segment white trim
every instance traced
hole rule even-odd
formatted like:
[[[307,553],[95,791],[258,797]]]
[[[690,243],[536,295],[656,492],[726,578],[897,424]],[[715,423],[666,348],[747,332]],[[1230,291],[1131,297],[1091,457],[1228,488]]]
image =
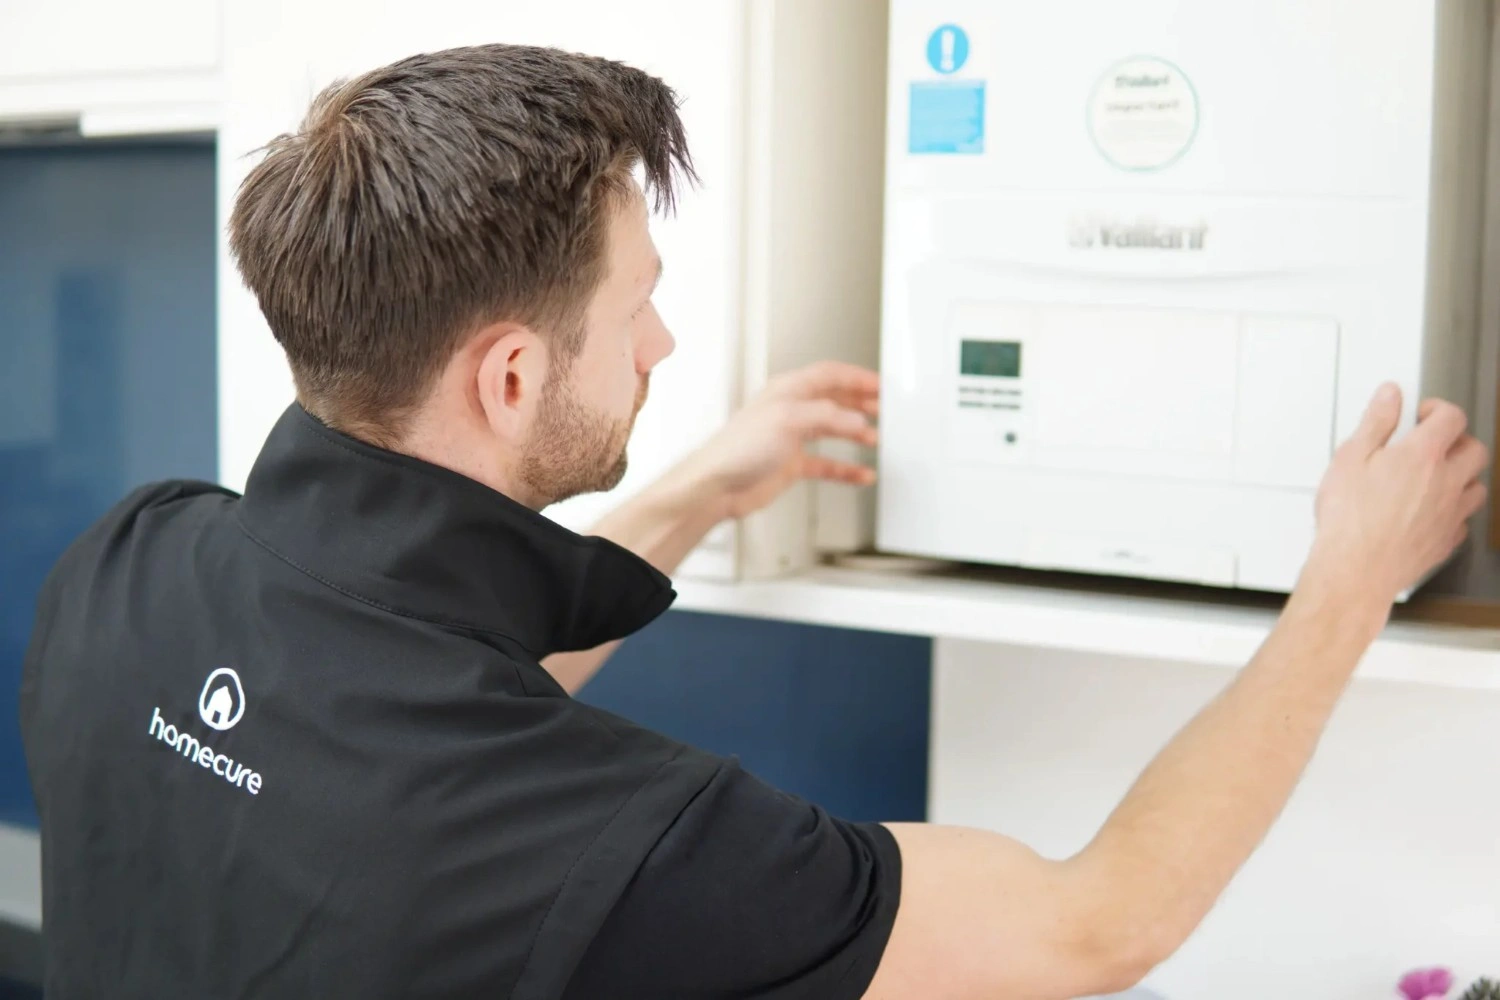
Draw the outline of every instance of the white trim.
[[[220,125],[222,88],[218,71],[164,72],[119,76],[75,77],[53,80],[0,80],[0,122],[23,124],[30,121],[79,121],[84,135],[143,135],[187,131],[213,131]],[[82,127],[85,121],[95,123],[93,128]]]
[[[139,106],[113,106],[84,110],[79,119],[79,131],[82,136],[92,138],[115,136],[150,136],[183,133],[214,133],[218,129],[221,111],[219,103],[212,101],[184,102]]]

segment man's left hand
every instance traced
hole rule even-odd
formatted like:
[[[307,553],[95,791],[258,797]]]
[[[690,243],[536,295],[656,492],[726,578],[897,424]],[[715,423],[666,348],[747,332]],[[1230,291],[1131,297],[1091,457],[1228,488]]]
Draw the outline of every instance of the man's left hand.
[[[877,433],[872,421],[878,414],[879,378],[875,372],[853,365],[830,360],[778,375],[689,460],[690,467],[724,503],[726,516],[739,518],[765,507],[795,482],[808,477],[865,486],[874,482],[875,472],[868,466],[832,459],[814,452],[811,447],[821,439],[842,439],[868,447],[876,445]]]

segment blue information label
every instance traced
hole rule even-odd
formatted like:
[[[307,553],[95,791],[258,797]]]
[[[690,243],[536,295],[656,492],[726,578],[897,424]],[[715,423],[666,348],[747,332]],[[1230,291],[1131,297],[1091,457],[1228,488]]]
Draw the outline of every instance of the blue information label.
[[[909,152],[913,154],[979,154],[984,152],[985,105],[985,87],[982,81],[960,80],[942,80],[910,83]]]

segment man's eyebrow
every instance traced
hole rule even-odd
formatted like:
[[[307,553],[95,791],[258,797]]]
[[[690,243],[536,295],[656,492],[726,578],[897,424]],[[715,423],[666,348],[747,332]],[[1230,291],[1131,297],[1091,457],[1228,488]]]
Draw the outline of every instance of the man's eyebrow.
[[[664,262],[659,255],[656,261],[655,275],[652,284],[652,288],[653,292],[659,286],[664,270]]]

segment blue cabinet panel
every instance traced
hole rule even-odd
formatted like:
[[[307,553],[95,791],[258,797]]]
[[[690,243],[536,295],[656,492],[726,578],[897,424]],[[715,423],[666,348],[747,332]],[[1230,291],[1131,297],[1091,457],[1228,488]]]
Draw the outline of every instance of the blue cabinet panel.
[[[931,646],[930,639],[673,611],[625,644],[581,693],[581,699],[710,751],[739,757],[744,767],[774,785],[810,799],[848,820],[917,821],[925,817]]]
[[[36,822],[15,721],[20,667],[40,581],[67,543],[137,483],[173,476],[216,477],[215,152],[205,143],[110,143],[0,149],[0,821]]]

